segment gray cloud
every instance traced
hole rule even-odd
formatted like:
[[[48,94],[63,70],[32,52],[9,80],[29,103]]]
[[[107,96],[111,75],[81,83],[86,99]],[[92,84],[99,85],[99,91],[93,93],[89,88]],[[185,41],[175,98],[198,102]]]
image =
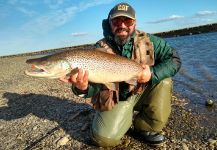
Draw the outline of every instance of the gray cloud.
[[[212,11],[206,10],[204,11],[199,11],[194,14],[194,15],[186,17],[177,15],[172,15],[166,18],[164,18],[160,19],[147,22],[145,23],[154,24],[158,24],[166,22],[177,21],[178,19],[180,23],[183,24],[187,23],[190,24],[192,23],[193,24],[197,23],[198,24],[210,23],[215,22],[216,19],[214,18],[217,14],[217,12],[216,11]]]
[[[146,22],[152,24],[156,24],[166,22],[177,20],[182,19],[185,17],[183,16],[176,15],[172,15],[167,18],[164,18],[152,21]]]
[[[217,12],[215,11],[211,11],[205,10],[207,11],[200,11],[195,14],[196,17],[207,16],[212,16],[217,14]]]
[[[76,32],[78,33],[74,33],[70,34],[74,37],[76,37],[85,36],[89,34],[85,32]]]
[[[177,22],[176,23],[179,27],[183,28],[188,27],[198,26],[202,25],[216,23],[217,21],[217,17],[216,19],[217,12],[215,11],[211,11],[205,10],[207,11],[199,11],[194,14],[193,14],[189,16],[184,17],[186,18],[181,19]]]

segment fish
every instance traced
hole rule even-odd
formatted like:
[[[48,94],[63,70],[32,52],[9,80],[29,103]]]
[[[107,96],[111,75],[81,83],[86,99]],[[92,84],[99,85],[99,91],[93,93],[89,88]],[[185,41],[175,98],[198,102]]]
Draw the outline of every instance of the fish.
[[[74,74],[78,73],[78,68],[88,71],[88,79],[90,82],[104,84],[111,88],[110,83],[123,82],[123,81],[130,84],[135,84],[135,82],[140,75],[143,69],[140,64],[130,59],[126,58],[122,56],[111,54],[106,52],[102,49],[76,49],[78,50],[72,49],[74,50],[69,50],[38,58],[30,59],[26,60],[26,63],[32,65],[33,70],[25,70],[25,74],[29,76],[36,77],[55,79],[65,77]]]

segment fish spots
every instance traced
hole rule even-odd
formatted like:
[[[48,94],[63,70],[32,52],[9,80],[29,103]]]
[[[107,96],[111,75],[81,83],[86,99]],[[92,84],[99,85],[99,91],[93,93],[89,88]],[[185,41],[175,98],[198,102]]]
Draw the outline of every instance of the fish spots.
[[[62,76],[63,73],[67,73],[66,69],[80,68],[89,72],[89,79],[91,82],[100,83],[114,82],[127,81],[133,78],[141,72],[142,68],[140,65],[133,61],[123,57],[111,54],[106,53],[101,51],[93,50],[70,50],[58,54],[52,55],[48,57],[50,61],[49,60],[50,63],[45,67],[49,68],[55,72],[57,75],[59,70]],[[59,69],[54,69],[57,68]]]

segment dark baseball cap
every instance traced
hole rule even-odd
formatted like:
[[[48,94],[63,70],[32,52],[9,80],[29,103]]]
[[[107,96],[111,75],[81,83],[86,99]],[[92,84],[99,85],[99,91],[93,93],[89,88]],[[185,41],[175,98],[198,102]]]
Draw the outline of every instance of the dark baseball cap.
[[[109,18],[112,19],[118,17],[123,16],[133,19],[135,19],[135,10],[131,7],[133,6],[131,6],[127,3],[120,3],[116,5],[111,9],[111,10],[109,14]]]

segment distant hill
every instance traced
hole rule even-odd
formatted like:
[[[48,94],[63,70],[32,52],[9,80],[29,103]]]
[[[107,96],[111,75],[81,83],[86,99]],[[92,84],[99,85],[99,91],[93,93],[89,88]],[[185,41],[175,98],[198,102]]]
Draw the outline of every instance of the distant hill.
[[[203,33],[213,32],[217,32],[217,23],[213,23],[215,24],[210,24],[204,25],[193,27],[176,30],[173,30],[166,32],[155,33],[154,35],[155,35],[166,38],[167,37],[175,37],[180,36],[191,35]]]

